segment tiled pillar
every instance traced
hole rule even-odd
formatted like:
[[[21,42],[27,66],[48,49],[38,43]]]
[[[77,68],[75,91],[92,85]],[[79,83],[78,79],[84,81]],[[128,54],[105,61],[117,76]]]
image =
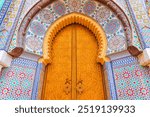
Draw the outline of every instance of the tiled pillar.
[[[32,93],[32,100],[41,99],[42,88],[43,86],[44,77],[45,65],[41,63],[38,63],[38,65],[36,71],[36,75],[34,81],[34,83]]]
[[[140,64],[144,66],[150,66],[150,19],[146,10],[145,7],[143,0],[127,0],[128,6],[130,9],[131,14],[133,17],[136,23],[136,26],[138,30],[139,35],[141,35],[140,38],[141,38],[141,42],[143,45],[143,53],[138,56]]]
[[[10,42],[13,41],[12,37],[16,28],[16,26],[18,22],[20,15],[22,11],[22,9],[24,5],[25,0],[9,0],[5,0],[5,2],[3,6],[3,7],[5,6],[6,8],[5,7],[5,13],[4,11],[2,15],[2,11],[4,10],[0,11],[0,16],[3,16],[1,17],[0,18],[0,33],[5,36],[2,36],[1,39],[3,40],[3,44],[1,44],[0,49],[3,50],[8,51],[9,45],[10,47]],[[7,1],[7,4],[5,5],[6,1]],[[4,29],[4,33],[3,31]],[[7,8],[7,11],[6,9]]]
[[[115,84],[114,75],[112,67],[111,62],[106,62],[104,66],[105,70],[104,68],[104,74],[106,78],[105,77],[105,82],[107,78],[107,82],[108,80],[107,84],[108,82],[107,86],[106,87],[107,91],[108,99],[115,100],[117,100],[117,93]]]

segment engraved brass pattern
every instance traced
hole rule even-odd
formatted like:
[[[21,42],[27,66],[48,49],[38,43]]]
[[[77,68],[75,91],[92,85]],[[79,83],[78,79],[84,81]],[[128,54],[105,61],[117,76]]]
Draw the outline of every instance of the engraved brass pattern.
[[[83,80],[79,80],[81,81],[78,81],[77,86],[77,92],[80,96],[83,92]]]
[[[64,91],[66,95],[69,95],[71,92],[71,80],[67,79],[66,79],[65,83],[65,87]]]

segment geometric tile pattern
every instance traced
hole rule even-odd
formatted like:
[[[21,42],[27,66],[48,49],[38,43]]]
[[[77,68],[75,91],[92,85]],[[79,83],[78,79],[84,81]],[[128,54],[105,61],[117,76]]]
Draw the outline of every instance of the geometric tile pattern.
[[[1,0],[0,3],[0,26],[5,16],[9,6],[12,0]]]
[[[118,60],[112,61],[112,65],[115,79],[116,86],[118,98],[120,100],[146,100],[150,99],[150,68],[146,67],[144,67],[140,66],[137,59],[133,57],[126,57],[128,58],[123,58]]]
[[[16,59],[14,59],[11,65],[12,66],[8,68],[4,68],[0,74],[0,99],[7,100],[30,100],[31,98],[33,83],[35,75],[37,64],[37,62],[35,62],[28,60],[20,58]]]
[[[146,27],[146,26],[142,29],[143,35],[144,35],[144,40],[145,40],[146,46],[149,48],[150,48],[150,24],[149,27]],[[145,5],[146,5],[147,13],[149,17],[150,18],[150,0],[145,0]],[[150,19],[149,20],[150,20]]]
[[[5,45],[7,41],[6,39],[8,35],[8,31],[4,29],[1,29],[0,36],[0,49],[4,49],[3,48]]]
[[[43,45],[43,41],[46,31],[55,20],[64,15],[73,12],[79,12],[83,14],[85,14],[94,19],[100,24],[106,33],[107,38],[108,42],[108,47],[107,54],[111,54],[116,52],[120,52],[121,51],[126,50],[127,46],[126,41],[126,39],[123,27],[120,21],[116,15],[107,7],[96,1],[92,0],[81,0],[77,1],[73,0],[57,0],[40,11],[33,19],[30,23],[30,24],[27,30],[25,42],[26,42],[25,46],[25,50],[28,52],[36,54],[42,56],[43,52],[42,51],[42,46],[39,48],[40,46],[36,49],[33,49],[35,45],[36,45]],[[28,43],[31,42],[31,37],[35,39],[33,39],[32,40],[33,45]],[[121,42],[117,45],[117,49],[116,46],[117,42]],[[33,40],[34,40],[36,41],[33,42]]]
[[[119,52],[126,49],[126,40],[122,24],[117,17],[110,9],[96,1],[86,0],[58,0],[49,5],[37,14],[34,18],[30,25],[29,25],[26,37],[26,51],[39,55],[42,55],[42,48],[44,36],[46,31],[53,22],[60,17],[66,14],[73,12],[79,12],[95,19],[103,28],[105,30],[108,41],[108,47],[107,54],[111,54],[117,52]],[[118,99],[122,100],[131,99],[129,100],[138,99],[150,99],[150,68],[140,66],[137,59],[130,56],[125,58],[115,60],[111,62],[113,70],[117,92]],[[27,99],[31,99],[31,96],[33,84],[37,66],[37,62],[25,59],[19,58],[13,60],[10,68],[4,68],[0,74],[0,99],[9,99],[18,100]],[[4,48],[18,13],[20,9],[21,0],[12,0],[10,7],[3,22],[3,27],[0,31],[0,49]],[[136,18],[138,19],[138,22],[142,31],[141,31],[144,36],[144,40],[148,47],[150,44],[149,39],[150,37],[149,22],[142,9],[141,2],[139,5],[139,0],[133,1],[135,0],[130,0],[133,8],[136,14]],[[133,44],[141,50],[141,47],[134,24],[133,23],[131,15],[129,12],[126,2],[123,0],[113,0],[121,6],[130,21],[132,27],[133,39]],[[40,0],[27,0],[23,10],[11,43],[10,50],[14,48],[16,44],[17,34],[18,29],[23,18],[27,12],[35,3]]]
[[[19,8],[21,3],[23,2],[20,0],[12,0],[11,4],[10,5],[6,15],[4,19],[3,20],[1,27],[1,28],[0,30],[3,30],[1,31],[0,32],[0,36],[2,37],[1,40],[4,40],[0,42],[0,49],[4,49],[4,46],[5,48],[7,42],[9,42],[8,38],[10,38],[10,33],[14,33],[12,31],[12,29],[16,28],[14,26],[15,22],[16,24],[16,19],[17,15],[20,10]]]
[[[27,13],[39,0],[31,0],[33,1],[29,0],[26,0],[25,5],[24,3],[23,9],[19,18],[19,22],[18,20],[17,25],[15,28],[15,31],[12,37],[11,44],[10,42],[9,50],[7,51],[9,51],[13,50],[16,46],[16,42],[18,34],[18,31],[21,23],[23,19]]]
[[[149,34],[150,30],[150,20],[147,12],[145,8],[144,6],[143,8],[144,3],[143,5],[143,0],[139,0],[133,1],[134,0],[129,0],[130,2],[130,4],[132,8],[134,15],[138,24],[140,32],[143,32],[141,33],[144,44],[144,48],[148,48],[150,47],[149,43],[150,43],[149,41],[147,45],[147,40],[150,41],[149,36],[150,38],[150,32]],[[149,1],[146,2],[149,3]],[[146,27],[148,28],[145,28]]]
[[[129,11],[129,9],[125,0],[114,0],[116,3],[117,4],[120,6],[125,13],[128,18],[131,25],[132,31],[132,39],[133,37],[132,41],[133,45],[138,48],[138,49],[142,51],[143,49],[141,45],[139,37],[135,28],[135,23],[134,25],[133,19]]]
[[[150,27],[146,27],[146,26],[142,28],[142,34],[144,35],[143,39],[144,37],[145,44],[147,48],[150,48]]]
[[[1,26],[1,24],[5,16],[9,6],[12,0],[2,0],[0,3],[0,49],[4,49],[3,48],[5,45],[7,40],[6,40],[8,33],[8,31],[7,30],[2,27],[4,26]]]
[[[143,5],[143,4],[142,0],[138,0],[134,1],[133,0],[129,0],[133,10],[138,22],[139,22],[139,26],[140,24],[141,26],[145,24],[149,24],[149,19],[147,13],[144,8]]]

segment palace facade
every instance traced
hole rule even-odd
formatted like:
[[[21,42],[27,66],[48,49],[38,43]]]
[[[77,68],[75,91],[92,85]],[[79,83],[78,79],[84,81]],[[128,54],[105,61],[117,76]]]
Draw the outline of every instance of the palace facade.
[[[34,100],[38,99],[47,100],[104,100],[108,99],[115,100],[150,100],[150,0],[1,0],[0,3],[0,100]]]

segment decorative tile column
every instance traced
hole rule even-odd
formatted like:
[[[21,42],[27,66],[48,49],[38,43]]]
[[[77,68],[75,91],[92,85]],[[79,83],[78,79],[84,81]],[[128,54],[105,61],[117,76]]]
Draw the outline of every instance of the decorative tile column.
[[[40,101],[41,97],[43,84],[44,78],[45,69],[45,65],[41,63],[38,63],[38,65],[36,69],[36,73],[34,81],[34,83],[32,91],[32,98],[30,99],[34,100],[39,99]]]
[[[110,62],[106,62],[104,66],[105,70],[104,68],[105,82],[106,83],[108,83],[106,87],[107,94],[107,98],[110,100],[117,100],[117,93],[115,83],[114,75],[112,67],[112,63]],[[107,80],[109,82],[106,82],[106,78]]]
[[[130,12],[134,20],[136,25],[135,25],[137,29],[140,36],[141,42],[143,46],[143,52],[139,55],[138,56],[140,64],[140,65],[145,66],[150,66],[150,22],[148,14],[145,8],[145,4],[143,0],[135,0],[137,1],[130,0],[126,0],[127,3],[129,8],[130,8]]]

